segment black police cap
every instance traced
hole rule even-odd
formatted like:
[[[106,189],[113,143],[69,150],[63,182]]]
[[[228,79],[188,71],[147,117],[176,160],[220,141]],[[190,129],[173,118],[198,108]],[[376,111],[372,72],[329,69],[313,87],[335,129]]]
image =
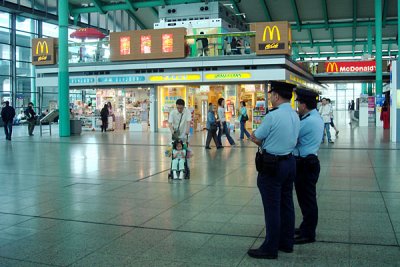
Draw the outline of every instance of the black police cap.
[[[281,92],[293,92],[294,88],[296,87],[295,85],[284,82],[276,81],[271,81],[270,84],[271,86],[269,92],[270,93],[274,91],[278,93]]]
[[[316,101],[319,94],[318,92],[310,89],[302,88],[296,88],[296,89],[295,93],[296,91],[297,99],[295,100],[299,101],[303,100],[305,101],[314,100]]]

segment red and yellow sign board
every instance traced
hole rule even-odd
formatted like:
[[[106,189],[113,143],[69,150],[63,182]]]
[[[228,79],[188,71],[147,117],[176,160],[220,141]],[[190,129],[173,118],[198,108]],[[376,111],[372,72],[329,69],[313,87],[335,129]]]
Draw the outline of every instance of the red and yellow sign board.
[[[347,61],[349,62],[325,62],[324,64],[324,68],[325,72],[330,73],[339,73],[358,72],[375,72],[376,70],[376,62],[374,61],[359,61],[353,62]]]
[[[35,65],[50,65],[55,64],[55,48],[54,50],[56,39],[54,38],[35,38],[37,39],[32,39],[32,64]]]
[[[255,42],[256,46],[255,47],[257,55],[282,54],[291,54],[291,30],[290,26],[288,22],[269,22],[265,23],[257,23],[251,24],[250,29],[256,32]]]
[[[120,32],[114,32],[110,34],[110,57],[111,61],[137,60],[156,59],[179,58],[185,58],[185,43],[186,28],[172,28],[170,29],[163,29]]]

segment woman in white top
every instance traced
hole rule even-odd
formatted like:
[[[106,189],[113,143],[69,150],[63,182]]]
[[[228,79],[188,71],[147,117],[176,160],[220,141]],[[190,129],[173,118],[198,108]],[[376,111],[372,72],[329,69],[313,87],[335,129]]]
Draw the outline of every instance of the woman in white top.
[[[228,129],[226,121],[224,104],[225,104],[224,98],[220,98],[219,100],[218,98],[218,112],[217,112],[220,123],[221,124],[218,133],[218,140],[219,144],[222,144],[222,142],[221,138],[223,133],[225,133],[226,137],[228,140],[231,146],[235,145],[235,143],[231,136],[230,135],[230,130]]]

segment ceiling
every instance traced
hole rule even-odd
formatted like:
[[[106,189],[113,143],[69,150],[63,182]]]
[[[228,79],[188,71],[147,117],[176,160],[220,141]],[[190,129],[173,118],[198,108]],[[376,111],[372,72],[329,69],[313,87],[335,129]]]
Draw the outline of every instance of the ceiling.
[[[245,22],[280,21],[288,21],[292,24],[294,54],[298,57],[316,57],[355,56],[367,53],[372,49],[373,54],[375,49],[374,42],[368,44],[368,36],[375,39],[375,29],[374,25],[375,17],[375,0],[225,0],[220,2],[232,5],[236,12],[246,14]],[[75,14],[91,12],[105,13],[110,10],[119,9],[124,10],[144,28],[152,28],[154,23],[158,21],[157,6],[176,4],[203,2],[212,2],[204,0],[95,0],[69,0],[71,13]],[[397,54],[397,0],[382,0],[382,33],[383,43],[382,47],[383,55]]]

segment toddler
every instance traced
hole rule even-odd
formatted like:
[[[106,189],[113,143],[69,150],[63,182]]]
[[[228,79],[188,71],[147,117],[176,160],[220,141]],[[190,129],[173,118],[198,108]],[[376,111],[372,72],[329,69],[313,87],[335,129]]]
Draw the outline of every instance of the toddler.
[[[172,163],[173,179],[180,179],[178,180],[184,179],[185,162],[186,156],[187,151],[183,148],[183,141],[181,140],[177,140],[176,142],[175,140],[174,148],[172,152],[172,159],[173,157]],[[177,172],[179,172],[179,178],[177,173]]]

